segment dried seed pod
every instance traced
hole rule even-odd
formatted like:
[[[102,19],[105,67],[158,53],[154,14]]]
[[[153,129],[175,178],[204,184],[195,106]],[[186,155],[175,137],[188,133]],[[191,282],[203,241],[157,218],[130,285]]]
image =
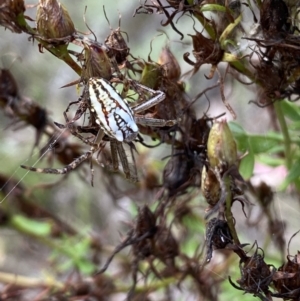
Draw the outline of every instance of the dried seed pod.
[[[140,240],[140,241],[133,245],[133,250],[134,254],[139,256],[142,257],[146,257],[150,256],[153,252],[153,244],[152,239],[156,233],[157,232],[156,219],[155,215],[153,213],[149,208],[149,207],[145,205],[141,208],[138,209],[138,215],[135,230],[135,235],[139,240],[142,236],[143,237],[145,238]]]
[[[155,255],[159,258],[164,262],[169,259],[174,259],[179,253],[179,247],[177,242],[170,230],[171,229],[164,228],[159,230],[158,230],[155,236]]]
[[[293,300],[299,300],[300,296],[300,289],[299,291],[300,283],[300,252],[298,252],[291,261],[290,256],[287,257],[287,262],[281,266],[275,276],[273,281],[276,289],[282,297]]]
[[[201,117],[203,118],[197,119],[193,119],[191,125],[188,129],[188,133],[190,137],[188,145],[190,150],[197,153],[202,153],[205,151],[205,147],[207,144],[207,142],[210,130],[210,126],[211,122],[208,120],[206,116]]]
[[[289,13],[287,6],[283,0],[264,0],[260,12],[260,23],[264,36],[268,38],[274,39],[274,36],[278,36],[281,33],[288,30],[290,26],[288,23]]]
[[[86,82],[92,77],[97,77],[103,78],[109,80],[111,79],[112,73],[111,62],[105,50],[100,47],[96,45],[89,45],[85,43],[83,43],[84,47],[84,54],[85,60],[84,67],[82,70],[82,76],[81,76],[84,82]]]
[[[217,204],[220,199],[221,193],[221,189],[220,184],[213,171],[209,170],[204,166],[203,165],[201,180],[201,189],[202,193],[206,200],[209,205],[213,207],[213,206]]]
[[[213,218],[207,223],[206,228],[206,245],[207,249],[206,262],[210,261],[212,257],[213,247],[216,249],[223,249],[228,245],[226,244],[232,243],[232,236],[230,232],[230,230],[226,221],[215,218]]]
[[[36,17],[37,25],[37,29],[40,35],[48,39],[62,38],[70,36],[75,33],[75,28],[72,20],[67,10],[56,0],[39,0],[39,4]]]
[[[207,154],[209,162],[211,168],[217,168],[222,170],[224,167],[228,169],[237,162],[237,148],[232,134],[226,120],[214,123],[210,131],[207,144]]]
[[[188,182],[191,176],[191,171],[194,166],[194,160],[182,151],[178,150],[174,154],[169,160],[165,167],[163,171],[163,186],[168,189],[170,196],[174,195],[178,192],[182,193],[182,190],[180,188],[182,185]],[[183,189],[187,189],[184,186]]]
[[[22,28],[17,20],[21,18],[19,17],[24,14],[25,10],[25,5],[23,0],[3,0],[1,1],[0,14],[0,25],[11,30],[11,31],[16,33],[20,33],[22,32]]]
[[[147,205],[142,206],[144,207],[138,209],[138,214],[135,231],[136,236],[140,236],[148,232],[152,235],[153,234],[154,235],[155,234],[157,230],[156,223],[156,218],[152,211],[151,211]]]
[[[167,0],[167,1],[171,7],[172,6],[174,8],[178,9],[181,7],[179,6],[185,5],[189,5],[189,2],[187,0],[181,1],[183,0]]]
[[[35,145],[37,145],[39,141],[41,135],[47,123],[48,118],[46,110],[42,108],[38,105],[29,99],[19,95],[18,87],[14,77],[9,70],[5,69],[0,69],[0,107],[4,108],[8,112],[11,117],[15,116],[20,120],[35,127],[37,130],[36,140]]]
[[[157,89],[158,83],[159,83],[159,79],[163,76],[162,72],[163,70],[161,66],[153,62],[144,62],[143,69],[140,82],[141,84],[146,86],[152,89]]]
[[[236,282],[240,285],[240,287],[235,284],[229,277],[229,281],[234,288],[245,291],[246,293],[250,293],[261,298],[261,300],[268,300],[262,295],[270,295],[269,286],[271,284],[273,277],[275,273],[275,269],[269,269],[273,266],[266,263],[264,259],[264,253],[259,255],[258,250],[264,251],[257,246],[255,253],[251,256],[247,256],[246,254],[240,247],[238,248],[239,252],[235,252],[240,255],[240,260],[239,267],[241,275],[241,279]]]
[[[246,292],[255,294],[268,291],[268,287],[272,280],[272,275],[270,270],[270,266],[264,260],[264,256],[255,252],[254,256],[249,257],[244,261],[240,262],[241,279],[236,282],[240,284],[241,288],[245,290]]]
[[[181,70],[180,65],[168,46],[164,46],[162,50],[159,57],[158,63],[160,66],[161,64],[164,69],[165,73],[165,77],[171,80],[175,81],[179,80],[181,74]]]
[[[105,39],[105,43],[108,48],[109,48],[108,55],[111,57],[115,57],[115,59],[118,65],[120,65],[124,63],[125,62],[130,50],[121,32],[120,28],[119,26],[116,30],[112,30],[110,35]]]
[[[193,49],[193,54],[196,59],[196,62],[191,61],[189,58],[190,53],[184,53],[184,60],[190,65],[194,66],[194,72],[197,72],[201,65],[206,64],[210,64],[214,66],[218,65],[218,64],[222,59],[224,53],[218,40],[214,40],[207,38],[201,33],[196,31],[196,35],[189,35],[192,37],[193,45],[194,51]]]
[[[4,106],[8,106],[12,99],[19,96],[18,87],[16,82],[13,76],[9,70],[7,69],[0,69],[0,105],[3,101],[4,102]]]

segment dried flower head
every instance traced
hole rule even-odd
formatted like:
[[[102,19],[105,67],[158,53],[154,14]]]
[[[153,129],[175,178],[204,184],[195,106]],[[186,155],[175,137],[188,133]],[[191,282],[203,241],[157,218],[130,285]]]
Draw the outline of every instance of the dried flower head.
[[[193,54],[196,59],[196,62],[193,62],[189,57],[190,53],[184,53],[184,60],[190,65],[194,66],[194,72],[197,72],[200,67],[204,64],[211,64],[212,66],[216,66],[222,60],[224,52],[218,40],[214,40],[207,38],[201,33],[196,31],[196,35],[189,35],[192,37],[193,45],[194,51],[193,49]]]
[[[75,33],[75,28],[72,20],[67,10],[56,0],[39,0],[39,5],[38,7],[36,21],[37,19],[37,29],[39,34],[45,38],[49,39],[62,38],[69,37]]]
[[[237,149],[235,141],[226,120],[222,120],[222,121],[214,123],[210,131],[208,139],[207,148],[207,154],[210,165],[213,169],[216,167],[222,169],[225,165],[227,168],[235,164],[237,160]]]
[[[179,64],[177,60],[173,54],[168,46],[165,46],[162,50],[159,57],[158,64],[162,65],[165,71],[165,77],[171,80],[179,80],[179,78],[181,74],[181,69]]]
[[[94,77],[99,77],[104,78],[108,80],[111,78],[112,72],[110,59],[108,57],[105,50],[100,47],[96,45],[89,45],[85,43],[84,44],[84,54],[85,60],[84,64],[85,66],[82,71],[82,77],[83,81],[87,81],[89,78]]]
[[[25,6],[25,5],[23,0],[4,0],[0,5],[0,25],[3,26],[16,33],[21,33],[22,31],[22,25],[21,27],[18,21],[20,18],[24,18]]]

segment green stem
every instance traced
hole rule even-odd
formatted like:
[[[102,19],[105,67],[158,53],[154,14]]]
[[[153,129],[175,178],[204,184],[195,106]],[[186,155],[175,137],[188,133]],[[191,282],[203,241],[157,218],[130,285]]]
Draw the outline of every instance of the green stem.
[[[292,165],[291,146],[291,139],[289,133],[288,128],[284,115],[283,111],[281,108],[281,102],[279,101],[275,101],[274,104],[274,106],[277,118],[282,132],[284,142],[285,158],[286,162],[286,166],[289,170],[290,169]]]
[[[59,282],[54,279],[49,278],[45,279],[31,278],[32,277],[23,276],[15,274],[0,272],[0,281],[1,283],[5,283],[9,285],[13,284],[13,285],[22,287],[27,288],[34,288],[41,287],[54,288],[60,290],[62,290],[65,286],[63,283]]]
[[[20,233],[27,235],[36,239],[45,245],[49,247],[54,250],[55,250],[69,258],[76,264],[81,261],[87,262],[88,260],[82,256],[77,254],[74,251],[74,249],[65,247],[60,241],[55,242],[51,236],[51,227],[50,223],[40,222],[36,222],[38,227],[38,223],[43,227],[43,230],[39,232],[34,229],[34,225],[27,225],[26,218],[20,215],[11,216],[9,222],[9,226],[14,229]],[[49,224],[49,228],[48,225],[46,225]]]
[[[226,189],[226,206],[225,215],[228,226],[230,230],[230,232],[233,238],[233,240],[236,245],[240,245],[240,242],[235,228],[233,215],[231,211],[232,204],[232,200],[231,185],[231,180],[230,176],[225,176],[224,178],[224,182]]]
[[[225,49],[226,44],[226,40],[235,27],[239,24],[242,18],[242,17],[241,13],[238,18],[236,18],[234,22],[229,24],[224,30],[221,35],[219,39],[220,44],[222,49]]]
[[[37,39],[45,49],[46,49],[51,53],[58,58],[62,60],[80,76],[81,76],[81,68],[72,58],[68,52],[67,47],[67,45],[62,45],[53,47],[53,45],[49,44],[46,42],[39,39]]]
[[[198,21],[200,22],[207,32],[212,39],[214,39],[216,38],[216,34],[215,30],[209,21],[208,23],[207,20],[204,16],[202,12],[202,9],[203,5],[199,5],[199,10],[197,11],[196,9],[193,13],[193,14]],[[193,0],[188,0],[189,5],[193,5]],[[220,5],[217,6],[220,7]]]
[[[156,291],[156,290],[164,288],[177,281],[178,281],[178,279],[174,277],[169,277],[171,278],[164,278],[159,281],[155,282],[152,283],[148,285],[144,285],[136,286],[135,291],[135,293],[139,293]],[[131,287],[126,286],[122,285],[117,285],[116,291],[114,292],[126,292],[130,291]]]
[[[28,34],[34,36],[41,45],[51,53],[58,58],[62,60],[68,65],[80,76],[81,76],[81,68],[72,58],[68,52],[67,48],[68,46],[67,44],[52,46],[54,45],[47,42],[42,39],[38,38],[37,31],[29,26],[26,21],[23,14],[20,14],[17,18],[16,22],[17,22],[20,27]]]

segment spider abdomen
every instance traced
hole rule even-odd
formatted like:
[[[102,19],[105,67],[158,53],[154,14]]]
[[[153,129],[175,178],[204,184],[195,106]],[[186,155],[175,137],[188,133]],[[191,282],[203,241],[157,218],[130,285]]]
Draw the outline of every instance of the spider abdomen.
[[[90,78],[88,83],[89,95],[92,110],[96,115],[96,121],[107,135],[121,142],[124,141],[130,141],[134,140],[138,133],[138,128],[135,122],[132,111],[125,99],[123,99],[113,86],[106,80],[102,78]]]

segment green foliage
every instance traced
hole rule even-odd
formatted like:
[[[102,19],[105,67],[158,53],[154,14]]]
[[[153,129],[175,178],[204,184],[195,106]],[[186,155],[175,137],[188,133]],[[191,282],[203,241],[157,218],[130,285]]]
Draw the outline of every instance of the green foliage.
[[[26,299],[18,289],[46,288],[46,292],[35,296],[35,300],[53,298],[71,300],[86,298],[101,300],[123,292],[131,300],[193,299],[210,300],[272,300],[272,294],[281,294],[284,299],[299,300],[298,289],[291,286],[299,280],[288,281],[293,277],[300,277],[298,269],[281,274],[279,256],[286,260],[283,212],[276,211],[274,192],[280,191],[290,198],[290,190],[300,196],[300,106],[296,101],[299,94],[299,67],[300,47],[298,31],[291,31],[290,22],[297,22],[297,12],[293,17],[282,0],[254,1],[245,6],[237,1],[167,1],[167,7],[159,1],[132,2],[135,10],[135,18],[125,12],[127,5],[120,1],[121,14],[125,13],[119,28],[105,31],[94,19],[99,19],[99,3],[89,5],[87,24],[93,24],[94,36],[82,34],[72,16],[78,8],[72,3],[73,13],[56,1],[39,0],[35,25],[23,1],[5,0],[0,9],[0,24],[17,40],[21,32],[34,42],[29,47],[45,60],[27,68],[40,70],[33,77],[21,76],[17,80],[3,67],[0,74],[0,104],[5,117],[28,125],[36,132],[21,137],[23,145],[13,142],[13,151],[0,149],[5,156],[0,177],[1,195],[6,204],[0,207],[0,230],[17,232],[25,241],[30,239],[47,248],[50,253],[41,270],[50,270],[50,278],[68,280],[50,282],[32,279],[29,272],[23,279],[20,272],[0,273],[0,283],[6,284]],[[137,125],[140,135],[135,139],[123,142],[103,127],[128,114]],[[280,167],[288,174],[277,188],[267,183],[254,184],[252,180],[258,166]],[[256,93],[251,105],[260,106],[261,125],[251,124],[255,116],[248,112],[248,93],[227,99],[228,90],[240,90],[240,83],[251,82]],[[23,178],[34,171],[39,172],[41,158],[45,167],[57,162],[66,169],[47,168],[44,172],[73,174],[66,180],[40,185],[46,178],[40,172],[24,183]],[[27,154],[32,150],[34,140],[32,167],[20,165],[28,170],[18,178],[8,173],[12,161],[19,166],[17,148]],[[247,122],[227,122],[203,104],[204,95],[211,103],[215,102],[233,118],[247,116]],[[244,17],[258,13],[261,31],[258,38],[245,28]],[[40,99],[32,100],[24,96],[18,86],[23,79],[27,84]],[[133,111],[127,114],[113,97],[114,89],[121,91],[125,107],[127,99]],[[88,86],[91,77],[103,78],[107,81],[109,89]],[[164,45],[152,37],[150,31],[153,25],[159,30],[168,31],[163,35]],[[91,103],[90,88],[94,90],[103,118]],[[238,292],[227,279],[228,274],[242,289]],[[147,103],[150,98],[152,102],[143,110],[135,110],[139,105]],[[57,86],[67,86],[71,92],[62,92]],[[162,95],[161,102],[152,103],[157,94]],[[72,71],[69,84],[65,65]],[[75,94],[74,84],[84,92]],[[218,93],[210,99],[209,90]],[[80,168],[89,161],[91,168]],[[123,31],[128,28],[129,41]],[[0,299],[7,295],[4,287]],[[185,38],[182,44],[172,42]],[[268,255],[277,252],[275,260]],[[21,164],[30,165],[27,158]],[[299,264],[296,257],[291,262]],[[42,99],[47,108],[40,105]],[[9,240],[2,244],[12,245]],[[247,245],[254,246],[249,252]],[[190,95],[197,95],[192,101]]]
[[[91,251],[91,242],[88,236],[85,237],[81,235],[80,236],[70,237],[65,237],[61,239],[57,242],[58,248],[54,249],[50,258],[51,261],[55,263],[56,261],[56,267],[59,272],[67,272],[71,270],[75,267],[81,274],[85,275],[89,275],[93,274],[96,270],[97,266],[91,262],[91,260],[87,256]],[[64,255],[63,259],[60,259],[62,254]]]

